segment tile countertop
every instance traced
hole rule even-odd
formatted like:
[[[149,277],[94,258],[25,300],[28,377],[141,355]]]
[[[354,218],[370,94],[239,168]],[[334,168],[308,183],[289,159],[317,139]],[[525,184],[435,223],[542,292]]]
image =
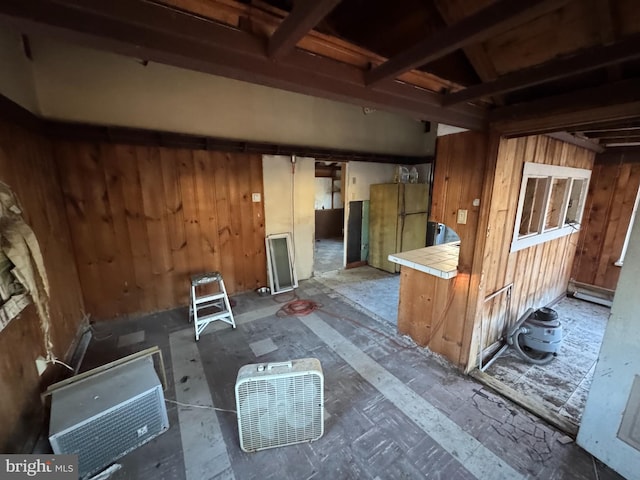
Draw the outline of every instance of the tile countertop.
[[[437,245],[399,253],[392,254],[387,257],[389,261],[432,275],[445,279],[449,279],[454,278],[457,274],[457,268],[459,256],[459,242],[453,242],[445,244]]]

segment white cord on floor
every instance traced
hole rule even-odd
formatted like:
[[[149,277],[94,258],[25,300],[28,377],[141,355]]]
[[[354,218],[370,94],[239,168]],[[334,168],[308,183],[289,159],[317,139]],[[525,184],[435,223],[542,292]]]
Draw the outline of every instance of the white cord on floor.
[[[237,412],[235,410],[223,409],[208,405],[198,405],[185,403],[170,399],[165,399],[165,402],[175,404],[179,406],[188,407],[207,409],[211,409],[212,410],[225,412],[232,413],[236,414]]]
[[[47,363],[58,364],[59,364],[67,368],[71,371],[75,373],[75,369],[69,365],[55,358],[48,360]]]

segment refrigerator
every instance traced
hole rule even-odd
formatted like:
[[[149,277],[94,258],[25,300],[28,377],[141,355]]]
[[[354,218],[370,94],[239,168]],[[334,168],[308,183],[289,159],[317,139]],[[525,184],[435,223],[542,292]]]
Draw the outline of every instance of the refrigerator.
[[[426,246],[427,230],[427,214],[429,195],[428,184],[415,184],[394,183],[390,184],[375,184],[370,186],[369,227],[369,265],[393,273],[399,271],[399,265],[388,261],[388,255],[421,248]]]

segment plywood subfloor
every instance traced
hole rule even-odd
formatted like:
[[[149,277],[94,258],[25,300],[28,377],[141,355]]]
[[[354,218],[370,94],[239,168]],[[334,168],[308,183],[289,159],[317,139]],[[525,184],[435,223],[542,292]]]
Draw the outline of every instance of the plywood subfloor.
[[[274,314],[281,305],[269,297],[263,299],[254,294],[235,296],[236,331],[225,325],[210,325],[196,344],[185,308],[134,319],[95,324],[95,337],[88,350],[83,369],[95,366],[155,344],[162,348],[170,384],[165,394],[168,399],[235,410],[234,386],[238,369],[244,364],[310,357],[319,358],[325,374],[325,434],[317,442],[273,449],[250,454],[241,452],[235,413],[167,404],[171,427],[166,433],[120,460],[122,467],[112,479],[298,479],[366,479],[427,478],[431,479],[516,478],[613,479],[621,478],[572,443],[562,444],[563,434],[501,397],[395,333],[394,326],[374,320],[361,309],[356,309],[330,288],[315,280],[303,281],[297,295],[323,304],[323,309],[305,317],[279,317]],[[143,343],[117,347],[120,336],[144,330]]]
[[[511,349],[496,361],[486,372],[515,390],[540,403],[545,407],[569,419],[575,424],[579,424],[585,405],[600,347],[609,315],[609,308],[566,296],[552,308],[557,311],[563,327],[564,340],[557,357],[549,365],[539,366],[526,363]]]

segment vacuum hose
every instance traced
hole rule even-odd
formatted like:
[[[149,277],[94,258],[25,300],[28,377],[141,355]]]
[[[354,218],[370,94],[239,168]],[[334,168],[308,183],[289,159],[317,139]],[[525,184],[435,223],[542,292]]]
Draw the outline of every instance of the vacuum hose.
[[[507,338],[507,343],[514,347],[519,356],[527,362],[537,365],[545,365],[551,362],[554,357],[554,353],[549,353],[539,358],[532,357],[522,350],[519,339],[520,335],[528,333],[528,329],[521,325],[533,314],[534,309],[530,308],[525,313],[511,329],[508,333]]]

